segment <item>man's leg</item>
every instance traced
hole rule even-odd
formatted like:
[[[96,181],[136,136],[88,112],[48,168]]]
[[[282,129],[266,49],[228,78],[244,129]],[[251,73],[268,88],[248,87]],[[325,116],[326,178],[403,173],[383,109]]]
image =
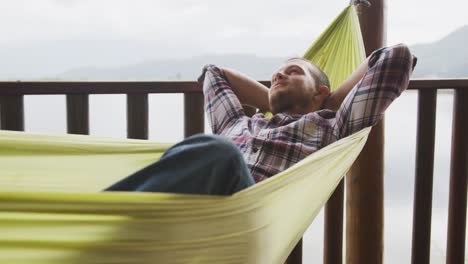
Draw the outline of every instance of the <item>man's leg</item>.
[[[160,160],[127,177],[106,189],[104,191],[125,191],[158,192],[186,193],[197,194],[227,195],[232,194],[254,184],[254,181],[240,152],[236,146],[226,138],[220,136],[199,134],[188,138],[166,151]]]

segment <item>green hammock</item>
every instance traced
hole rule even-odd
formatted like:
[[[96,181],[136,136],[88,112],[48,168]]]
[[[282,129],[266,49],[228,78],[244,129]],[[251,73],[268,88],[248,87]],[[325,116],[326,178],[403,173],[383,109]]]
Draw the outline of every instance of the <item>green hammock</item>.
[[[340,14],[334,20],[312,45],[307,51],[303,57],[313,62],[323,70],[329,77],[332,90],[337,89],[339,85],[345,81],[348,77],[362,62],[365,58],[365,51],[358,18],[354,6],[349,6]]]
[[[20,132],[0,131],[0,263],[238,263],[283,263],[359,153],[366,141],[370,127],[321,149],[285,171],[271,178],[231,196],[218,196],[152,193],[100,192],[103,188],[151,163],[160,156],[170,145],[138,140],[120,140],[73,135],[37,135]],[[339,84],[364,59],[364,55],[354,7],[350,5],[331,25],[311,49],[318,56],[311,58],[329,74],[334,84]]]

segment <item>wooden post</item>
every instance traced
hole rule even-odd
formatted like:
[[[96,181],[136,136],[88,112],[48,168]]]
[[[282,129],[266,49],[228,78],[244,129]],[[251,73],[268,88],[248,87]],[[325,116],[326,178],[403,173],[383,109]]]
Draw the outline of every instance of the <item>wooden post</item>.
[[[4,130],[24,131],[24,99],[23,95],[9,95],[5,96],[0,96],[0,118],[1,122],[0,124],[0,128]]]
[[[148,94],[144,93],[145,94],[127,94],[127,137],[134,139],[148,139]]]
[[[195,134],[204,132],[204,98],[202,93],[185,93],[184,96],[184,137],[188,137]]]
[[[303,246],[303,239],[301,238],[292,251],[288,257],[286,261],[286,264],[302,264]]]
[[[323,264],[343,264],[343,256],[342,252],[343,246],[343,211],[344,189],[344,180],[341,180],[339,184],[325,206],[324,217],[324,251]]]
[[[427,89],[425,90],[419,90],[418,111],[416,158],[416,169],[415,188],[413,212],[413,230],[411,264],[430,264],[430,249],[431,227],[432,205],[433,175],[436,116],[436,107],[437,89]]]
[[[256,115],[257,109],[255,108],[250,106],[244,105],[243,106],[244,110],[247,116],[252,117],[255,113]]]
[[[86,135],[89,134],[89,98],[88,94],[66,94],[67,112],[67,132],[70,134],[82,134]]]
[[[455,89],[453,115],[451,157],[451,171],[450,182],[448,222],[446,264],[465,263],[466,223],[467,204],[468,158],[468,141],[467,137],[468,131],[468,89]]]
[[[384,225],[383,208],[383,177],[384,157],[383,153],[384,139],[384,125],[383,121],[374,127],[370,135],[366,145],[348,174],[346,180],[347,196],[346,205],[346,260],[348,264],[379,264],[383,263],[383,229]],[[357,9],[367,55],[384,45],[386,36],[385,27],[385,0],[370,0],[371,6],[369,7],[359,5]]]

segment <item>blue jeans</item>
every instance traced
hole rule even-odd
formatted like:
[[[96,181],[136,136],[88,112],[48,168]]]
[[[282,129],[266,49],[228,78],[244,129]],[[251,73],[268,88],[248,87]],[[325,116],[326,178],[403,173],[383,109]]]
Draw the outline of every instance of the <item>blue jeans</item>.
[[[199,134],[186,139],[167,150],[160,159],[160,160],[125,178],[109,187],[104,191],[126,191],[149,192],[163,192],[196,194],[229,195],[248,187],[254,184],[254,180],[250,173],[242,155],[237,147],[232,142],[225,138],[220,136]]]

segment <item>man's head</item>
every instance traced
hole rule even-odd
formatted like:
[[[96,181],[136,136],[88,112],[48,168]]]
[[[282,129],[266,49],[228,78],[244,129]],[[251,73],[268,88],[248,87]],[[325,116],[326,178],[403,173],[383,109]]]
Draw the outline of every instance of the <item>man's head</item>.
[[[271,87],[269,91],[269,99],[270,107],[273,113],[278,113],[283,112],[291,114],[306,114],[320,109],[325,99],[330,93],[330,85],[327,75],[315,65],[309,61],[299,57],[289,59],[274,72],[271,82]]]

